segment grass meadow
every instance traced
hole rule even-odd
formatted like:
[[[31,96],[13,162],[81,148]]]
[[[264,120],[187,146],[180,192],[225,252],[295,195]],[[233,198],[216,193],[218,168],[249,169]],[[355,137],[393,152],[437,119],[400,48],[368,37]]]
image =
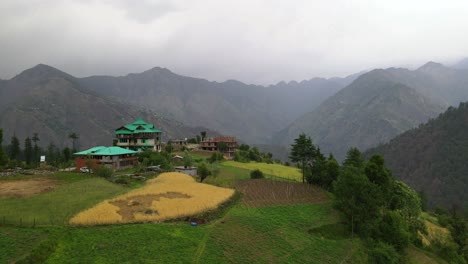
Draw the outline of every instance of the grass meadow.
[[[214,213],[207,223],[192,227],[189,222],[179,221],[151,223],[92,226],[71,226],[66,224],[71,217],[84,209],[92,207],[102,201],[137,191],[142,191],[144,187],[137,189],[125,187],[88,175],[69,173],[58,173],[47,177],[57,180],[57,185],[53,190],[30,197],[18,198],[0,198],[0,212],[12,218],[31,216],[36,218],[38,222],[43,221],[46,225],[22,225],[0,224],[0,263],[87,263],[289,263],[367,263],[367,251],[359,238],[351,239],[347,228],[341,224],[340,214],[332,207],[332,202],[326,199],[322,190],[310,189],[316,193],[309,200],[293,199],[284,206],[276,194],[272,199],[267,189],[264,195],[249,195],[247,190],[241,199],[234,199],[230,205]],[[232,186],[239,179],[249,178],[249,170],[228,165],[221,165],[221,174],[215,179],[222,183]],[[443,263],[429,254],[417,248],[408,248],[408,263]],[[274,187],[286,186],[289,191],[293,184],[302,184],[282,181]],[[29,177],[19,176],[1,180],[21,180]],[[255,187],[261,183],[257,180],[245,180],[254,183],[251,187]],[[295,198],[289,194],[284,195],[289,199]],[[248,203],[242,200],[246,198],[250,199]],[[132,204],[131,198],[125,202]],[[259,203],[252,201],[259,198]]]
[[[53,190],[29,197],[24,197],[0,198],[0,223],[17,225],[21,224],[28,225],[62,225],[67,224],[69,219],[74,215],[83,210],[91,207],[103,200],[122,194],[130,189],[111,183],[104,179],[90,176],[85,174],[69,173],[57,173],[50,176],[43,176],[53,179],[57,181],[57,185]],[[6,180],[18,180],[31,178],[31,176],[26,177],[19,176],[12,177]]]
[[[293,166],[286,166],[279,164],[272,164],[252,162],[248,163],[244,163],[231,161],[222,162],[223,166],[227,166],[245,169],[249,171],[253,170],[258,169],[264,173],[266,177],[271,176],[293,181],[302,181],[302,177],[301,173],[299,169]]]
[[[361,263],[366,261],[362,246],[359,239],[351,240],[344,232],[332,238],[326,236],[328,231],[324,231],[319,234],[313,232],[316,228],[338,223],[338,216],[329,203],[325,204],[307,204],[283,206],[252,207],[239,205],[232,209],[222,222],[213,226],[205,245],[203,253],[196,262],[201,263],[347,263]]]
[[[240,204],[234,205],[225,216],[208,224],[193,227],[187,222],[115,225],[90,227],[40,227],[32,228],[4,227],[0,228],[0,245],[3,249],[0,254],[0,264],[23,259],[28,261],[45,255],[44,263],[273,263],[340,263],[344,261],[350,263],[361,263],[366,258],[359,239],[350,240],[345,233],[332,237],[327,237],[327,230],[314,234],[315,229],[338,221],[337,215],[328,203],[285,206],[251,207]],[[54,245],[42,250],[44,244]],[[33,252],[40,252],[40,256],[35,256]]]

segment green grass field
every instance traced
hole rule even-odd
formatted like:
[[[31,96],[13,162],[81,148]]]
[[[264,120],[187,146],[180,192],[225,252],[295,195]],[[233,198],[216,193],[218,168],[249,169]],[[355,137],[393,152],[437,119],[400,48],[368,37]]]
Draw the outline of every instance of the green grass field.
[[[357,264],[363,260],[362,247],[358,239],[353,240],[343,237],[328,238],[322,234],[310,233],[316,228],[337,220],[336,215],[329,204],[311,205],[279,206],[252,208],[237,204],[223,218],[206,225],[194,227],[185,222],[150,224],[141,224],[106,226],[84,228],[62,227],[38,227],[34,228],[4,227],[0,228],[0,246],[3,250],[0,254],[0,264],[25,258],[46,242],[54,245],[50,251],[40,253],[47,256],[45,263],[233,263],[296,263],[301,262],[306,263],[339,263],[344,260]]]
[[[113,197],[128,191],[129,189],[116,184],[111,183],[104,179],[91,176],[85,174],[69,173],[58,173],[52,176],[46,176],[58,181],[58,186],[51,191],[30,197],[18,198],[0,198],[0,223],[10,224],[19,225],[17,224],[31,225],[35,223],[37,225],[65,225],[71,217],[77,213],[96,204],[105,199]],[[16,176],[8,180],[14,180],[30,178],[32,176],[26,177]]]
[[[254,208],[243,206],[235,206],[222,221],[213,226],[199,259],[199,263],[328,263],[340,263],[347,261],[357,263],[364,261],[359,239],[352,240],[345,237],[348,235],[344,232],[333,238],[328,238],[322,234],[313,233],[314,229],[331,223],[336,224],[338,220],[337,214],[329,204],[310,204],[283,206],[274,206]]]
[[[0,224],[0,263],[195,263],[367,263],[367,253],[359,238],[351,239],[347,228],[341,224],[338,212],[333,208],[331,202],[316,204],[300,204],[281,206],[248,207],[241,200],[213,214],[209,223],[193,227],[187,222],[181,221],[158,223],[115,225],[90,227],[73,227],[65,224],[74,214],[103,200],[129,191],[131,188],[120,186],[90,175],[58,173],[52,176],[60,184],[52,191],[27,198],[0,198],[0,213],[13,219],[23,217],[23,226]],[[220,175],[213,179],[227,185],[232,184],[237,179],[248,178],[250,168],[240,168],[223,162]],[[423,263],[434,258],[420,250],[408,249],[409,263]],[[25,222],[32,217],[36,218],[38,226],[33,227]],[[33,176],[17,176],[5,180],[27,179]],[[41,221],[47,224],[41,226]]]
[[[223,166],[227,166],[239,168],[244,169],[251,171],[257,169],[261,170],[266,176],[270,175],[281,178],[285,179],[298,181],[302,181],[302,175],[299,169],[293,166],[286,166],[279,164],[272,164],[252,162],[248,163],[243,163],[231,161],[222,162]]]

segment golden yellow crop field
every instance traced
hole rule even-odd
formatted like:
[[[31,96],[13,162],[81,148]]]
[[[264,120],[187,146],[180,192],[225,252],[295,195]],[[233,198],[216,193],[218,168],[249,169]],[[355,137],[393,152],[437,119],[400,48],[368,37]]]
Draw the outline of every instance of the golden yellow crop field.
[[[300,171],[297,167],[293,166],[286,166],[279,164],[272,164],[252,162],[248,163],[244,163],[233,161],[228,161],[221,163],[225,166],[229,166],[234,167],[251,170],[259,169],[261,171],[265,174],[271,175],[282,178],[290,179],[298,181],[302,181],[302,175]]]
[[[91,225],[161,221],[198,214],[206,211],[215,209],[221,204],[230,199],[234,193],[234,189],[223,188],[197,182],[190,176],[185,174],[174,172],[161,174],[157,178],[149,180],[144,187],[102,202],[91,208],[79,213],[70,220],[70,225]]]

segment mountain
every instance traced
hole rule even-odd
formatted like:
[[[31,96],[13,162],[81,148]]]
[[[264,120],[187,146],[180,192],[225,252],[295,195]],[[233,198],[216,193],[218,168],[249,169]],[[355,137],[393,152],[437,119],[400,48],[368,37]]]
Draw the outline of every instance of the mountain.
[[[361,76],[351,84],[321,104],[316,110],[306,114],[295,121],[288,127],[276,136],[278,142],[285,144],[291,143],[300,133],[305,133],[313,139],[314,143],[319,145],[323,153],[332,152],[338,160],[342,160],[350,147],[355,146],[361,149],[365,149],[386,141],[404,131],[416,126],[441,112],[443,108],[415,90],[403,84],[395,82],[390,78],[385,70],[375,70]]]
[[[106,76],[93,76],[81,79],[80,84],[98,93],[135,106],[147,108],[188,125],[209,127],[223,134],[235,136],[248,143],[256,143],[260,144],[269,142],[272,134],[303,114],[313,109],[326,99],[342,88],[355,77],[327,79],[317,78],[300,82],[282,82],[267,87],[254,85],[248,85],[238,81],[232,80],[220,83],[178,75],[166,69],[157,67],[145,72],[118,77]]]
[[[465,58],[453,65],[452,64],[452,68],[459,69],[468,69],[468,58]]]
[[[113,130],[140,117],[162,129],[164,138],[193,136],[206,129],[201,127],[188,127],[178,122],[166,118],[154,112],[114,101],[100,95],[80,85],[77,78],[46,65],[38,65],[25,71],[8,81],[0,83],[0,126],[4,132],[4,145],[8,142],[11,136],[16,135],[21,141],[34,133],[38,133],[41,145],[45,147],[50,141],[62,147],[70,144],[68,137],[69,133],[74,132],[79,135],[82,149],[97,145],[112,145]],[[209,130],[209,134],[215,133]]]
[[[352,83],[325,101],[313,111],[307,113],[274,136],[273,143],[287,145],[302,132],[307,134],[326,152],[332,151],[339,159],[343,158],[348,148],[354,146],[364,150],[385,142],[391,138],[436,116],[450,105],[456,105],[464,100],[468,100],[468,71],[449,68],[434,62],[429,62],[414,71],[401,68],[394,68],[374,70],[362,75]]]
[[[392,171],[395,177],[404,181],[417,191],[423,191],[427,194],[431,206],[442,205],[448,208],[454,203],[468,208],[468,158],[468,102],[460,104],[458,108],[450,107],[447,111],[425,124],[401,134],[387,143],[371,149],[366,152],[366,156],[378,153],[384,157],[386,164]]]

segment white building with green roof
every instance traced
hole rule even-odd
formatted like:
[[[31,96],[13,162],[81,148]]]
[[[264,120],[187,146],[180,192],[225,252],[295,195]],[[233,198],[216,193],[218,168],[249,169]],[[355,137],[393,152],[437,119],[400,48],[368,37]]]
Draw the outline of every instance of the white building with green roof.
[[[155,151],[161,151],[161,137],[162,131],[155,128],[153,124],[149,124],[142,120],[142,118],[138,118],[135,122],[123,126],[115,130],[116,142],[116,146],[136,151],[141,151],[149,149]]]

